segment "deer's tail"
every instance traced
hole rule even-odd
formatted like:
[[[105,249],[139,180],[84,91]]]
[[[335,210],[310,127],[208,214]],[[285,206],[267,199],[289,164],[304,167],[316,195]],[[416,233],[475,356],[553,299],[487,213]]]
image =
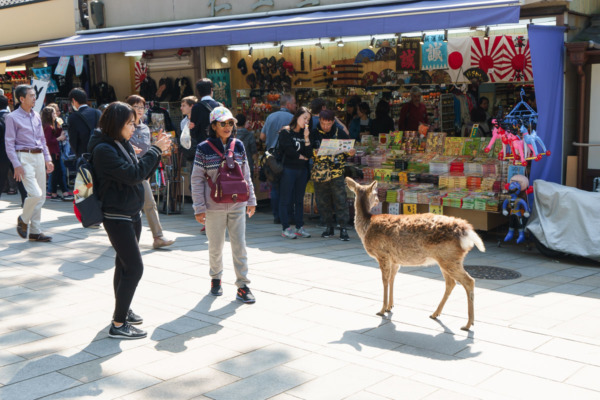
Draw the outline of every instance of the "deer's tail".
[[[460,243],[462,248],[467,251],[471,250],[473,246],[476,246],[481,252],[485,252],[485,247],[481,239],[477,233],[472,229],[468,229],[465,236],[461,237]]]

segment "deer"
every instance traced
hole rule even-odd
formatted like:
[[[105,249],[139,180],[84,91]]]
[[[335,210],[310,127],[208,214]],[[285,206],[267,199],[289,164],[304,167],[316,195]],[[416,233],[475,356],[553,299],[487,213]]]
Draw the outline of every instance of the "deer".
[[[474,323],[474,293],[475,281],[464,269],[463,262],[466,255],[475,245],[481,252],[485,252],[485,246],[471,224],[463,219],[429,213],[424,214],[396,215],[384,214],[374,215],[369,211],[379,202],[377,194],[377,180],[365,186],[346,176],[345,181],[348,187],[355,195],[355,229],[362,242],[366,252],[378,262],[382,274],[383,290],[383,305],[377,315],[384,316],[386,312],[391,312],[394,305],[393,294],[395,277],[401,265],[416,266],[438,264],[445,280],[445,292],[437,308],[430,318],[435,319],[439,317],[446,302],[457,282],[461,284],[466,291],[468,304],[468,323],[460,329],[468,331]]]

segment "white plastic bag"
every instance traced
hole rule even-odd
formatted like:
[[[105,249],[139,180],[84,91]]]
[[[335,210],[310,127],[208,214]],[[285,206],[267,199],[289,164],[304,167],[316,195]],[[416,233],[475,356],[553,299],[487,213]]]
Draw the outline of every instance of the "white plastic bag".
[[[180,137],[180,145],[186,149],[190,149],[192,143],[191,142],[191,137],[190,135],[189,122],[184,128]]]

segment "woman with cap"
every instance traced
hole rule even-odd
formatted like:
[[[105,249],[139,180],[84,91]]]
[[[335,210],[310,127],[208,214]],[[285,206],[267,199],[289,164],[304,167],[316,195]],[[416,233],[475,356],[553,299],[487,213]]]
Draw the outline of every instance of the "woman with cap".
[[[98,188],[98,196],[102,203],[102,210],[104,215],[103,224],[116,254],[114,280],[115,306],[112,323],[109,330],[109,337],[125,339],[139,339],[147,336],[146,332],[133,326],[142,323],[143,319],[132,311],[130,306],[138,284],[143,273],[143,263],[139,247],[139,240],[142,226],[140,212],[144,204],[145,199],[143,182],[153,173],[159,163],[162,152],[168,150],[171,143],[169,135],[161,133],[155,142],[138,161],[133,148],[129,141],[135,130],[135,112],[131,106],[122,102],[114,102],[109,105],[99,120],[99,129],[92,135],[88,148],[92,154],[95,177],[94,187]]]
[[[246,224],[245,213],[250,217],[255,213],[256,201],[246,153],[243,143],[235,138],[237,121],[227,108],[219,106],[214,108],[210,114],[207,140],[199,144],[197,148],[191,179],[193,206],[196,220],[200,223],[205,225],[208,242],[211,283],[211,295],[220,297],[223,293],[221,281],[223,270],[223,249],[226,231],[228,232],[231,245],[237,290],[236,299],[246,303],[255,303],[255,298],[249,288],[247,255],[245,237]],[[210,196],[211,190],[207,176],[215,183],[222,158],[212,147],[213,146],[224,155],[234,140],[234,161],[239,164],[249,188],[250,196],[248,202],[230,203],[216,203]]]

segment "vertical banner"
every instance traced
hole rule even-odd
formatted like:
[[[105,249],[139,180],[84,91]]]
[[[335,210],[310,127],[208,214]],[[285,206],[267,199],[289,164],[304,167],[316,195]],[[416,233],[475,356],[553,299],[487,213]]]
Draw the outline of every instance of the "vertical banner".
[[[34,74],[37,79],[48,82],[47,93],[59,93],[58,87],[56,83],[52,77],[52,67],[45,67],[43,68],[32,68]]]
[[[32,79],[32,84],[35,90],[36,96],[36,100],[34,110],[39,113],[42,109],[49,84],[49,82],[44,80]]]
[[[213,69],[207,70],[207,78],[211,79],[213,83],[214,88],[213,89],[214,99],[222,103],[227,107],[231,107],[232,102],[231,99],[230,76],[230,71],[227,67],[227,69]]]
[[[396,71],[401,74],[403,72],[411,74],[420,72],[421,68],[421,51],[420,38],[401,38],[402,47],[397,49],[396,67]]]
[[[528,31],[538,116],[537,133],[551,152],[551,156],[532,163],[530,182],[539,179],[560,184],[562,183],[563,151],[563,136],[564,66],[564,35],[565,27],[553,26],[529,25]]]
[[[447,44],[444,40],[444,34],[438,34],[436,35],[430,35],[426,36],[424,43],[422,46],[422,70],[429,70],[444,69],[448,68],[448,57]]]
[[[83,67],[83,56],[81,55],[75,55],[73,56],[75,67],[75,72],[76,76],[77,76],[81,75]]]
[[[55,75],[65,76],[70,59],[70,56],[61,56],[58,62],[54,72]]]
[[[453,83],[462,82],[466,82],[466,79],[463,74],[467,70],[471,67],[471,40],[470,36],[465,38],[449,38],[447,49],[448,55],[448,71]]]

